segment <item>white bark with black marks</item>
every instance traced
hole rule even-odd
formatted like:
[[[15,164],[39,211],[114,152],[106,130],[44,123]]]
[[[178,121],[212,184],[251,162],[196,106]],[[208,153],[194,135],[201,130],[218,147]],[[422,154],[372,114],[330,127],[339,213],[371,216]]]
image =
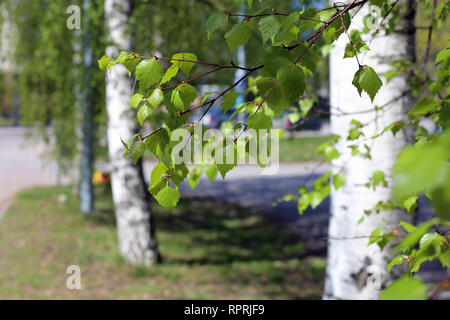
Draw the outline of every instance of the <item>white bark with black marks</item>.
[[[146,191],[144,185],[140,168],[134,164],[130,156],[123,158],[124,148],[120,140],[130,141],[135,133],[136,125],[134,112],[130,109],[129,100],[132,90],[132,82],[126,69],[121,65],[117,65],[111,70],[106,72],[106,88],[108,123],[107,135],[110,159],[112,167],[111,178],[112,189],[117,225],[120,252],[126,261],[135,265],[151,265],[156,263],[159,257],[158,253],[157,242],[154,235],[153,222]],[[105,7],[106,21],[111,39],[115,45],[107,47],[107,54],[112,58],[118,57],[119,50],[130,50],[131,46],[130,36],[126,34],[127,18],[130,11],[130,0],[105,0]]]
[[[407,120],[407,112],[413,105],[412,96],[406,92],[408,86],[406,77],[396,76],[388,84],[382,75],[392,68],[390,64],[396,60],[414,60],[414,33],[393,33],[386,36],[383,31],[370,43],[370,51],[359,56],[362,65],[372,66],[383,81],[383,85],[372,103],[365,92],[361,98],[352,83],[353,77],[358,68],[358,64],[354,58],[343,59],[345,46],[349,41],[345,34],[341,35],[330,55],[330,69],[331,121],[332,132],[342,137],[336,145],[341,157],[332,162],[334,173],[340,172],[346,176],[346,183],[344,187],[331,193],[331,215],[329,228],[328,253],[324,299],[377,299],[380,293],[392,279],[388,279],[386,267],[392,253],[387,247],[382,252],[377,245],[368,246],[368,238],[345,240],[341,238],[363,237],[370,235],[372,231],[378,227],[387,225],[396,226],[400,220],[411,221],[411,216],[400,210],[385,211],[378,214],[373,213],[366,217],[363,210],[373,209],[378,201],[390,200],[392,184],[392,169],[400,150],[412,141],[410,134],[400,131],[395,138],[391,132],[385,133],[382,137],[365,142],[371,147],[372,160],[357,156],[351,156],[348,146],[356,141],[346,141],[352,118],[367,124],[362,130],[365,136],[360,139],[368,138],[377,133],[393,122],[399,120]],[[389,187],[378,186],[375,190],[364,187],[376,170],[384,171]],[[361,29],[363,16],[368,12],[367,4],[352,20],[352,27]],[[414,20],[414,11],[403,20],[401,24],[411,24]],[[375,106],[382,106],[387,104],[382,111],[375,111]],[[363,223],[357,223],[364,216]],[[364,143],[360,143],[362,151]]]

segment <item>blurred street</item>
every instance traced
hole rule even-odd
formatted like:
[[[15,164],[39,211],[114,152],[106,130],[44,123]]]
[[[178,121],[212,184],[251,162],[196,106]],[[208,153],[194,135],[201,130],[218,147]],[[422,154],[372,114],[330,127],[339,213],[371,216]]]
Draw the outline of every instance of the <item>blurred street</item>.
[[[0,148],[1,152],[0,163],[0,219],[13,197],[18,192],[24,189],[34,186],[56,185],[57,181],[57,167],[55,162],[46,153],[46,146],[40,139],[32,140],[27,140],[24,136],[24,128],[20,127],[0,127]],[[62,183],[67,182],[67,179],[63,179]]]

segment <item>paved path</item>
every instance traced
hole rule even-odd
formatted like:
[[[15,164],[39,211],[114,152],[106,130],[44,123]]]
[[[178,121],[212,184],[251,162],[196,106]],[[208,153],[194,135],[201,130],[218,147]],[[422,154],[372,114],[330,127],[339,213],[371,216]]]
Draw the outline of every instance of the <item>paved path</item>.
[[[54,185],[57,181],[57,167],[54,161],[50,160],[46,146],[40,142],[25,139],[23,135],[24,129],[20,127],[0,127],[0,220],[13,197],[17,192],[29,187],[41,185]]]

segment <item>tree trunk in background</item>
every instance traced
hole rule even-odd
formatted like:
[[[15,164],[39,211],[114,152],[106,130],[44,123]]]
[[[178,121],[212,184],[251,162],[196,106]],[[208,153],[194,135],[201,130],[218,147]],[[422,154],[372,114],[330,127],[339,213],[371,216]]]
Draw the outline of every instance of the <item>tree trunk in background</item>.
[[[94,89],[92,86],[92,74],[96,68],[92,45],[92,39],[90,30],[92,27],[91,18],[89,12],[92,5],[92,0],[83,0],[82,43],[83,65],[83,82],[81,90],[81,125],[82,135],[81,148],[81,175],[79,196],[80,198],[80,209],[82,213],[89,213],[93,211],[94,201],[94,190],[92,181],[94,157],[93,150],[93,145],[94,127],[93,123],[94,93]]]
[[[407,90],[407,78],[399,76],[395,77],[387,84],[382,75],[391,68],[390,63],[395,60],[415,60],[415,36],[414,31],[399,33],[392,33],[386,37],[382,32],[375,38],[361,64],[373,67],[383,81],[383,85],[372,104],[365,92],[361,98],[351,82],[358,66],[354,58],[343,59],[345,46],[349,41],[345,33],[341,36],[330,56],[331,127],[333,133],[342,136],[336,147],[342,156],[332,163],[334,173],[340,172],[346,176],[346,185],[331,194],[331,215],[329,229],[328,254],[324,299],[377,299],[381,290],[386,286],[389,280],[387,276],[386,267],[391,255],[387,247],[381,253],[377,244],[367,246],[368,238],[347,240],[341,239],[370,235],[372,231],[378,227],[387,225],[396,226],[400,220],[411,221],[411,217],[401,210],[384,211],[366,216],[362,223],[358,224],[366,209],[373,209],[378,201],[385,201],[390,199],[392,183],[390,177],[398,152],[413,140],[405,131],[401,131],[394,137],[390,131],[379,138],[366,141],[371,148],[372,160],[357,156],[351,157],[349,146],[357,141],[346,141],[351,119],[355,119],[363,123],[371,122],[362,129],[365,138],[371,137],[393,122],[399,120],[407,120],[407,112],[414,105],[410,94],[398,97]],[[384,171],[389,187],[378,186],[375,191],[364,186],[376,170]],[[412,1],[407,1],[411,9],[396,28],[409,27],[414,25],[415,10]],[[368,11],[367,4],[352,20],[352,26],[362,27],[362,18]],[[382,106],[394,100],[381,111],[374,111],[374,105]],[[362,151],[364,143],[360,143]],[[358,57],[363,59],[363,53]]]
[[[156,240],[154,234],[152,218],[140,168],[134,164],[130,157],[123,158],[124,148],[121,142],[121,138],[125,141],[130,141],[135,133],[135,114],[131,109],[128,101],[132,91],[132,82],[126,69],[121,65],[113,68],[111,73],[106,71],[106,91],[108,122],[108,141],[110,160],[112,165],[111,180],[119,240],[119,248],[122,255],[128,263],[139,265],[151,265],[157,262],[159,258]],[[130,36],[125,34],[128,14],[130,13],[130,0],[105,0],[105,7],[106,21],[111,39],[116,46],[108,46],[107,55],[114,58],[118,56],[119,50],[130,50],[131,46]]]

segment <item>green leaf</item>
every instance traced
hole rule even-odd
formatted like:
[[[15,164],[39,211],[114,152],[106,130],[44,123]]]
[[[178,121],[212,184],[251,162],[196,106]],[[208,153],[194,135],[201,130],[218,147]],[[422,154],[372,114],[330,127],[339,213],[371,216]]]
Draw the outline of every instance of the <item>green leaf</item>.
[[[277,33],[281,26],[280,22],[279,21],[276,16],[271,15],[261,19],[258,24],[258,27],[262,35],[263,44],[264,43],[265,43],[270,39]]]
[[[428,229],[433,225],[437,223],[437,219],[433,219],[426,222],[419,226],[415,229],[407,234],[399,244],[395,247],[394,251],[398,252],[399,251],[404,251],[409,249],[414,246],[419,242],[423,235],[427,233]]]
[[[207,19],[206,25],[207,27],[208,38],[209,40],[214,31],[228,23],[228,18],[225,12],[217,12],[213,14]]]
[[[437,54],[435,63],[438,64],[443,61],[450,58],[450,49],[446,49],[442,50]]]
[[[98,64],[100,69],[103,71],[105,71],[107,68],[110,62],[110,57],[108,56],[103,56],[102,58],[98,60]]]
[[[333,185],[336,190],[337,190],[342,187],[345,183],[346,181],[346,177],[342,174],[338,173],[338,174],[333,175],[332,180]]]
[[[217,175],[218,171],[217,165],[216,164],[212,164],[205,169],[205,173],[210,181],[211,182],[213,182],[215,179]]]
[[[179,200],[180,196],[178,190],[174,189],[169,186],[167,186],[160,191],[159,191],[155,198],[159,204],[165,208],[170,211],[176,206]]]
[[[118,57],[114,62],[117,63],[121,63],[125,62],[125,61],[128,56],[127,52],[123,51],[121,51]]]
[[[272,128],[272,119],[268,116],[261,112],[257,112],[259,113],[253,114],[248,117],[247,122],[248,128],[252,128],[256,130],[263,129],[268,129]]]
[[[403,256],[401,255],[396,257],[387,265],[387,269],[388,275],[388,277],[393,266],[399,265],[403,263]]]
[[[373,68],[369,67],[370,66],[366,66],[356,72],[352,83],[358,90],[358,91],[361,96],[361,92],[364,91],[368,94],[372,102],[373,102],[376,94],[382,86],[382,82]]]
[[[140,88],[144,90],[148,88],[152,85],[160,81],[163,71],[161,65],[157,62],[155,58],[151,59],[147,59],[142,61],[137,65],[136,70],[136,78],[140,84]]]
[[[415,230],[416,229],[417,229],[416,227],[404,221],[400,221],[399,223],[407,233],[409,233]]]
[[[358,139],[360,136],[364,136],[364,133],[356,128],[350,128],[349,131],[349,133],[346,139],[350,141]]]
[[[417,103],[409,113],[410,114],[420,115],[424,115],[428,113],[437,107],[438,105],[434,100],[434,99],[427,97],[425,97],[418,101]]]
[[[277,80],[279,84],[281,90],[286,98],[287,102],[291,104],[297,101],[303,94],[305,87],[305,76],[302,70],[298,66],[294,65],[288,65],[279,70],[277,74]]]
[[[314,105],[314,100],[312,99],[301,99],[299,102],[299,108],[300,106],[302,116],[305,117]]]
[[[200,167],[196,167],[198,168],[190,169],[189,172],[188,183],[191,188],[192,189],[194,190],[200,181],[201,179],[202,170]]]
[[[174,183],[176,187],[179,187],[184,180],[187,176],[189,172],[189,170],[184,163],[180,163],[182,164],[176,164],[174,170],[172,171],[172,175],[170,178]]]
[[[417,198],[416,196],[412,196],[408,198],[403,202],[403,204],[406,210],[407,208],[408,213],[409,213],[414,209],[417,207]]]
[[[189,75],[192,69],[196,64],[195,62],[172,60],[171,62],[175,65],[176,65],[184,72],[186,76],[190,76]],[[191,53],[178,53],[174,55],[173,54],[172,59],[188,60],[193,61],[198,61],[196,55]]]
[[[293,12],[288,16],[279,17],[281,20],[281,26],[279,31],[275,34],[274,39],[274,45],[285,45],[287,46],[296,40],[299,34],[300,30],[296,23],[299,21],[298,16],[298,12]]]
[[[441,252],[441,247],[446,241],[445,237],[435,232],[431,233],[427,233],[423,235],[419,242],[420,248],[416,253],[419,264],[427,260],[431,260],[439,256]],[[417,270],[418,272],[418,267]]]
[[[339,157],[340,154],[334,146],[327,146],[324,150],[324,154],[328,161],[330,161]]]
[[[125,60],[123,63],[123,64],[127,70],[129,75],[134,71],[137,66],[142,60],[143,59],[136,58],[132,58],[134,59]]]
[[[152,93],[149,98],[149,103],[155,108],[156,108],[161,104],[164,99],[164,94],[162,89],[160,88],[156,88]]]
[[[133,95],[129,100],[130,105],[134,108],[137,108],[143,100],[143,95],[139,93],[137,93]]]
[[[415,195],[426,190],[430,190],[442,185],[447,181],[449,150],[448,141],[442,138],[422,146],[410,147],[405,148],[400,154],[394,167],[394,199],[398,202],[403,201],[408,197]]]
[[[448,268],[450,265],[450,247],[449,247],[442,251],[439,257],[440,260],[443,267],[444,268]]]
[[[130,153],[135,165],[138,160],[144,153],[146,149],[145,144],[140,141],[136,141],[133,146]]]
[[[142,126],[144,121],[149,117],[152,112],[151,108],[146,104],[143,104],[139,109],[137,113],[137,119],[140,125]]]
[[[235,102],[238,95],[235,91],[230,91],[224,95],[224,98],[221,104],[224,108],[224,112],[227,112],[229,108],[233,106]]]
[[[226,174],[234,168],[237,164],[237,153],[236,146],[233,144],[227,144],[224,148],[220,148],[219,155],[215,155],[216,166],[222,177],[222,179],[225,179]],[[233,154],[232,163],[228,162],[227,156],[231,154]]]
[[[162,128],[160,131],[156,132],[150,136],[145,140],[146,145],[150,152],[154,154],[160,161],[162,161],[167,168],[171,168],[172,162],[170,151],[170,139],[168,133],[166,129]]]
[[[382,292],[380,296],[380,300],[427,300],[427,288],[425,284],[419,279],[415,278],[411,278],[407,276],[403,276],[403,277],[395,281]]]
[[[415,278],[411,278],[407,276],[403,276],[403,277],[395,281],[390,285],[382,292],[380,296],[380,300],[427,300],[427,288],[425,284],[419,279]]]
[[[275,80],[271,78],[265,77],[267,78],[261,78],[257,80],[256,85],[261,96],[266,96],[270,90],[271,94],[267,97],[266,102],[277,118],[281,117],[280,116],[289,105],[286,100],[278,85],[274,90],[273,88],[275,84]]]
[[[377,170],[373,172],[372,179],[374,191],[376,187],[381,184],[383,187],[387,187],[387,181],[385,180],[385,176],[384,172],[380,170]]]
[[[183,111],[190,106],[190,104],[194,101],[197,96],[197,92],[195,88],[192,86],[188,84],[184,84],[175,88],[172,92],[171,98],[171,102],[178,110]]]
[[[174,77],[176,76],[179,70],[179,69],[178,65],[171,65],[173,66],[169,67],[162,78],[160,83],[161,85],[168,82]]]
[[[308,69],[312,72],[314,73],[321,60],[320,55],[317,53],[315,45],[312,46],[308,49],[306,45],[302,44],[301,43],[298,47],[293,50],[292,50],[291,54],[296,58],[292,60],[295,61],[300,55],[304,55],[303,56],[299,62],[299,64],[300,64]]]
[[[151,174],[150,181],[148,190],[154,195],[156,195],[166,184],[166,180],[162,177],[168,173],[168,168],[161,162],[158,163],[158,164],[153,167]]]
[[[245,44],[250,38],[252,33],[252,24],[249,22],[243,22],[233,26],[233,28],[225,34],[225,38],[227,43],[228,43],[231,53],[232,52],[238,47]]]
[[[262,63],[267,71],[269,71],[272,76],[276,77],[276,75],[281,68],[290,64],[292,58],[288,51],[281,47],[270,47],[264,51],[262,59]]]

